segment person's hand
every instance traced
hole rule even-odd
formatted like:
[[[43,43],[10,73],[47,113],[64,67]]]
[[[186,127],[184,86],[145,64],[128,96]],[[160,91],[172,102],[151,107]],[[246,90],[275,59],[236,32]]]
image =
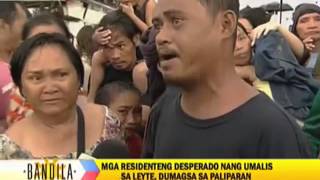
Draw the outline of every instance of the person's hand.
[[[264,24],[263,24],[255,28],[252,32],[252,46],[256,44],[254,43],[260,38],[263,36],[267,35],[270,31],[278,31],[281,25],[279,23],[272,21],[269,22]]]
[[[303,42],[305,46],[308,51],[312,52],[316,46],[315,47],[314,40],[312,37],[309,37],[305,39],[304,38]]]
[[[124,13],[129,16],[135,15],[133,5],[130,3],[127,4],[121,3],[120,6],[121,9],[123,13]]]
[[[96,29],[92,37],[93,41],[102,46],[104,46],[108,44],[110,42],[111,38],[111,31],[109,30],[104,30],[104,28],[102,27],[100,27]]]

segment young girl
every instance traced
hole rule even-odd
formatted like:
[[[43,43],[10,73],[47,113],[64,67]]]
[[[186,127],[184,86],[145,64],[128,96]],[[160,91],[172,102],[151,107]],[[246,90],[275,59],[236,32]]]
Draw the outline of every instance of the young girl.
[[[137,89],[131,84],[119,81],[110,83],[104,86],[99,90],[95,99],[95,103],[108,106],[113,113],[119,118],[122,127],[125,131],[124,135],[130,154],[132,158],[136,158],[140,157],[141,150],[142,146],[142,140],[144,132],[144,125],[142,122],[142,117],[141,96],[139,90]]]

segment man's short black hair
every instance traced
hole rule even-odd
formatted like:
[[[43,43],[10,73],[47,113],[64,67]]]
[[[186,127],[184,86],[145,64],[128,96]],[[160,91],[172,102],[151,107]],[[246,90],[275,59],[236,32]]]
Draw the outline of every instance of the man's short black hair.
[[[120,31],[126,35],[129,39],[133,39],[135,35],[139,34],[139,30],[135,24],[127,15],[120,11],[113,11],[104,16],[101,20],[99,24],[99,27],[103,27],[106,29],[115,29]]]
[[[24,41],[17,49],[13,55],[10,63],[11,69],[11,75],[15,84],[21,89],[22,87],[21,78],[23,70],[28,59],[31,54],[37,49],[44,46],[49,45],[56,45],[60,47],[67,55],[71,63],[75,67],[81,86],[84,78],[84,68],[80,57],[77,51],[69,40],[64,36],[60,34],[56,33],[53,34],[41,33],[30,38]]]
[[[209,11],[215,15],[217,13],[222,10],[230,10],[234,12],[238,17],[239,15],[239,0],[200,0],[200,1]]]
[[[199,0],[201,3],[212,15],[214,18],[218,13],[218,12],[227,10],[231,10],[232,11],[236,14],[237,18],[239,17],[239,0]],[[232,47],[235,47],[237,34],[236,28],[234,31],[234,46]]]
[[[6,23],[11,25],[14,22],[17,15],[17,10],[16,5],[19,3],[12,1],[0,1],[0,19],[4,21]]]

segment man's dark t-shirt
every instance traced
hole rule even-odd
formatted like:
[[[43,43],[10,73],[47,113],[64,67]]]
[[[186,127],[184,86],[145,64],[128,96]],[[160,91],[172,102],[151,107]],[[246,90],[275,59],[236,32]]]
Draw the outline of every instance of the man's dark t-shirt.
[[[189,116],[182,109],[180,103],[181,95],[177,92],[171,92],[167,90],[153,109],[147,126],[143,152],[143,158],[306,158],[311,157],[311,153],[309,145],[302,132],[291,117],[276,105],[264,94],[260,94],[250,100],[236,109],[224,115],[217,118],[206,120],[199,120]]]
[[[133,82],[132,71],[132,70],[130,71],[118,70],[114,68],[110,65],[104,69],[104,78],[102,84],[101,82],[101,86],[115,81],[119,81],[128,83],[132,83]]]

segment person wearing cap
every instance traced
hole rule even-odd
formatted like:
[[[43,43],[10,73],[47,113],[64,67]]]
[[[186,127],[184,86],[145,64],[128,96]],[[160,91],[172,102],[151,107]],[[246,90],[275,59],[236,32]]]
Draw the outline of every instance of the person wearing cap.
[[[304,3],[296,7],[295,11],[293,14],[293,18],[292,33],[302,40],[305,46],[305,57],[304,64],[306,67],[311,69],[314,75],[319,74],[320,73],[316,73],[316,66],[318,57],[318,53],[320,49],[320,7],[314,4]]]

